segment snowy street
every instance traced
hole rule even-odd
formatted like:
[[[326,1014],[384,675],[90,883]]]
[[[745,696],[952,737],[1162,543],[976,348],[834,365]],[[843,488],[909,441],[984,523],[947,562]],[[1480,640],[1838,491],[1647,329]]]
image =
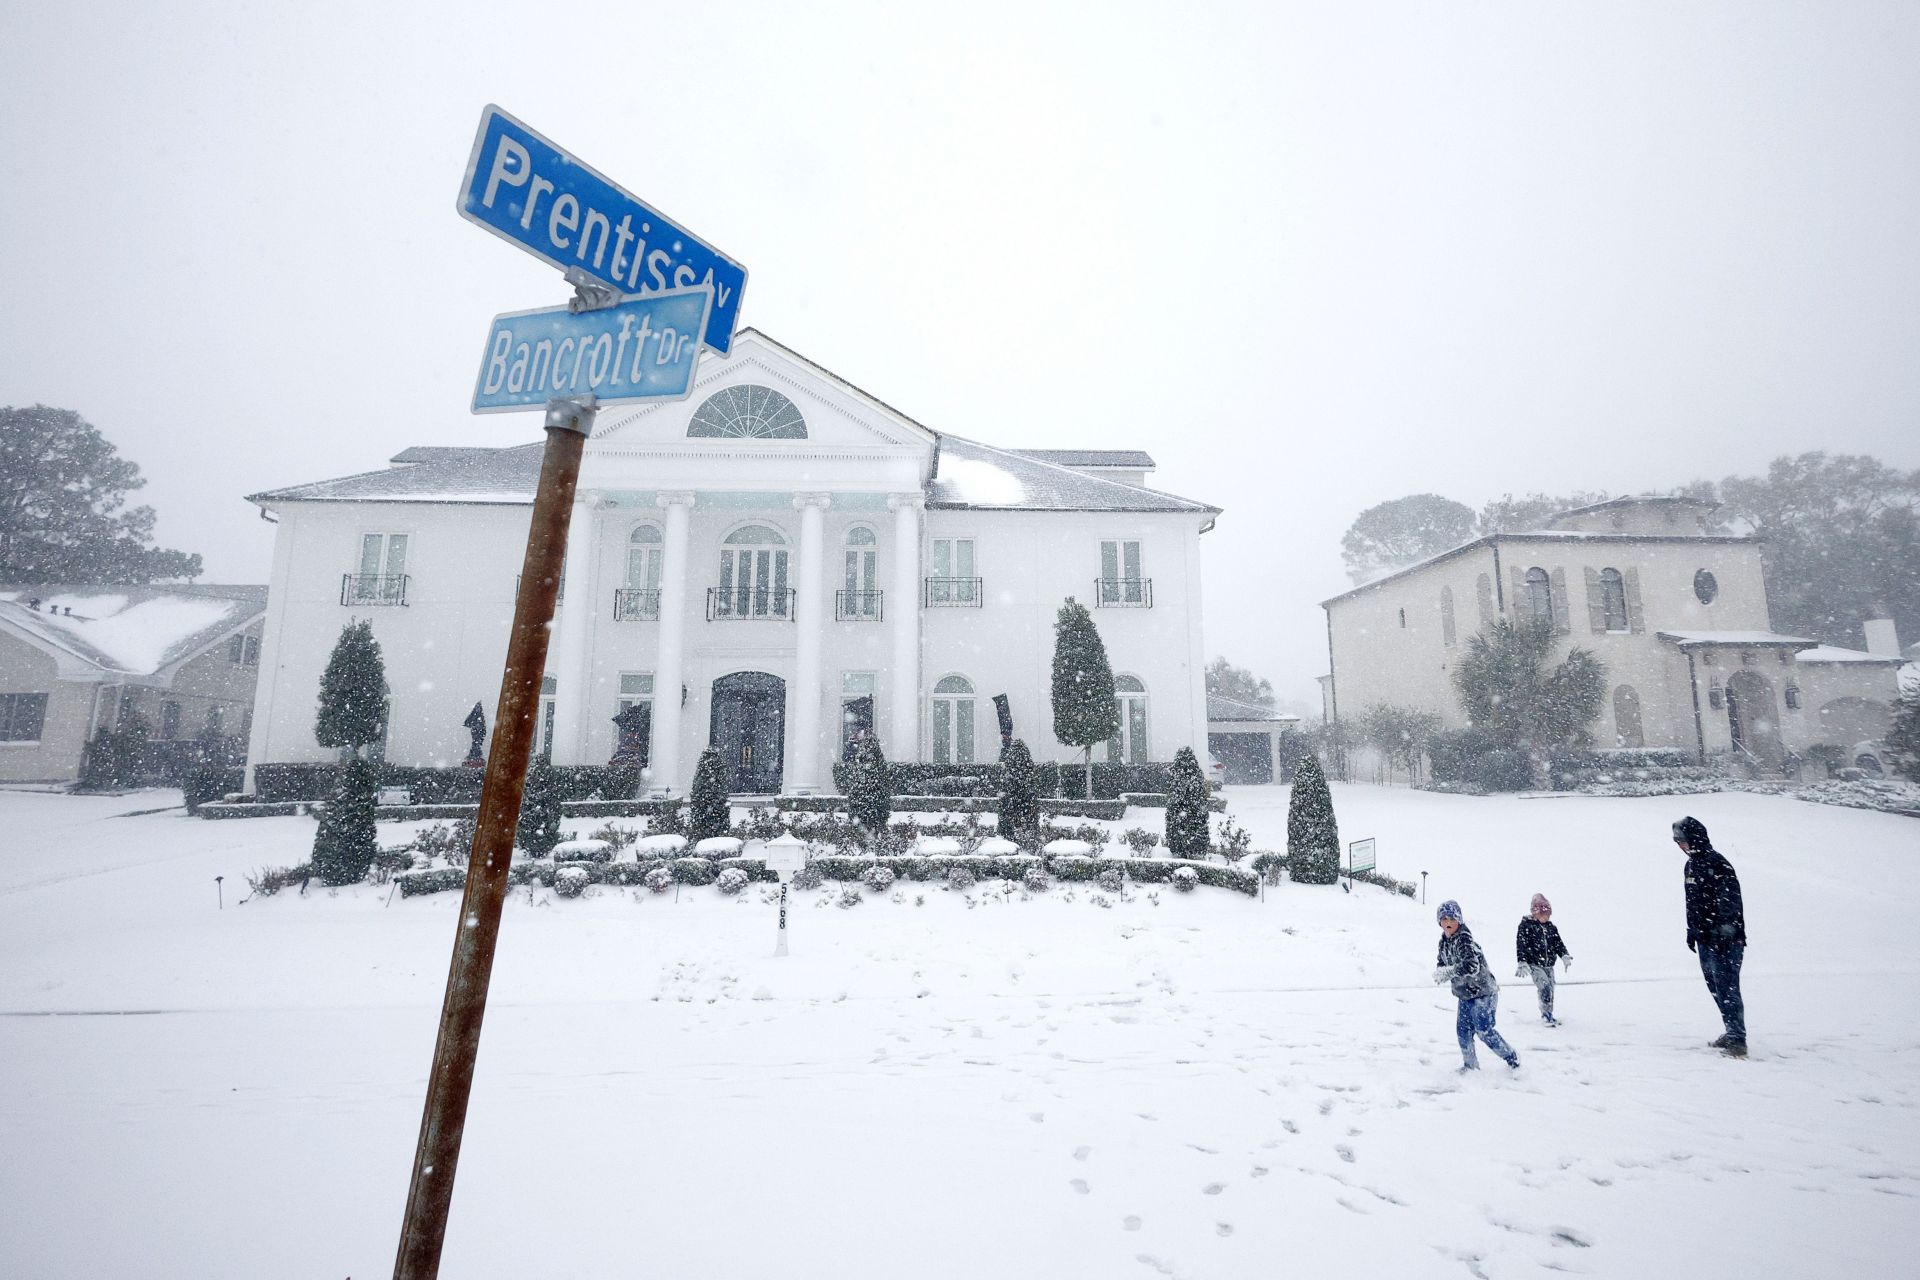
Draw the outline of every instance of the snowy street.
[[[521,890],[510,903],[447,1246],[446,1275],[1271,1276],[1277,1266],[1356,1275],[1896,1275],[1920,1230],[1920,970],[1911,939],[1913,820],[1747,794],[1652,800],[1465,798],[1336,785],[1343,837],[1378,836],[1382,870],[1459,900],[1505,986],[1500,1023],[1524,1062],[1459,1078],[1451,997],[1431,984],[1432,908],[1378,891],[1279,886],[1261,903],[1219,890],[1140,892],[1102,909],[1084,884],[1023,902],[905,882],[847,911],[799,894],[790,958],[772,959],[774,912],[759,885],[742,900],[602,888],[582,902]],[[393,901],[373,886],[237,903],[247,870],[303,858],[308,819],[202,822],[174,812],[118,817],[174,798],[151,791],[113,800],[0,792],[0,1058],[9,1087],[0,1101],[0,1255],[17,1276],[378,1276],[390,1271],[457,895]],[[1702,1047],[1719,1025],[1682,933],[1679,861],[1665,828],[1682,811],[1700,816],[1743,875],[1752,941],[1746,972],[1753,1059],[1733,1063]],[[1561,990],[1562,1029],[1540,1026],[1530,985],[1512,978],[1513,928],[1535,889],[1549,893],[1575,963]],[[1230,793],[1258,848],[1284,846],[1285,789]]]

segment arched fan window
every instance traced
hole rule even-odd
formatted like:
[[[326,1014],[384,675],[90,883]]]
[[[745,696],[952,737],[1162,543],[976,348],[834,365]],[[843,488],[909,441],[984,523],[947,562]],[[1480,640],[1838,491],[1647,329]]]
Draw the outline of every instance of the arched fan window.
[[[760,385],[742,385],[724,389],[707,398],[694,412],[687,433],[689,437],[757,438],[762,439],[806,439],[807,431],[803,416],[792,402],[779,392]]]

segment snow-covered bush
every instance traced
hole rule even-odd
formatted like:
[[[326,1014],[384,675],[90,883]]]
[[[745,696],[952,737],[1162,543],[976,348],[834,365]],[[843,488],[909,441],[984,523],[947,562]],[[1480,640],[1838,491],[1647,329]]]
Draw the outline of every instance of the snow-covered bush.
[[[1152,852],[1161,842],[1160,835],[1135,826],[1122,833],[1120,837],[1121,843],[1128,847],[1135,856],[1144,857],[1151,856]]]
[[[639,838],[639,832],[632,828],[624,826],[610,820],[590,833],[590,838],[605,842],[616,854],[634,844]]]
[[[558,896],[569,898],[580,897],[591,882],[591,876],[583,867],[563,867],[555,873],[554,890]]]
[[[892,886],[896,878],[895,873],[889,867],[876,865],[866,870],[862,877],[862,882],[875,893],[884,893]]]
[[[644,885],[655,894],[664,894],[671,888],[674,882],[673,872],[667,866],[656,866],[647,872],[644,878]]]
[[[683,857],[674,861],[671,866],[674,879],[690,886],[712,885],[717,875],[713,860],[702,857]]]
[[[1199,883],[1199,876],[1196,868],[1183,866],[1174,870],[1171,879],[1174,886],[1180,892],[1190,892],[1196,888]]]
[[[972,872],[964,866],[953,866],[948,869],[946,879],[949,889],[962,892],[972,889],[976,883],[976,879]]]
[[[731,896],[736,895],[746,888],[750,880],[747,872],[735,867],[730,867],[720,872],[715,884],[721,894]]]
[[[1251,851],[1252,835],[1231,818],[1226,818],[1220,827],[1219,840],[1210,846],[1211,852],[1219,855],[1229,862],[1236,862]]]
[[[462,868],[439,868],[435,869],[408,872],[395,877],[402,897],[408,897],[439,892],[464,890],[467,872]]]
[[[820,868],[809,865],[794,874],[791,881],[792,887],[798,890],[811,890],[818,889],[824,882],[824,876]]]
[[[583,862],[604,863],[613,859],[613,848],[608,842],[593,838],[560,841],[552,847],[552,857],[557,862]]]
[[[842,888],[836,902],[837,906],[844,909],[859,905],[864,899],[858,887],[851,885],[847,885]]]
[[[1797,798],[1811,802],[1874,810],[1920,817],[1920,785],[1889,779],[1828,780],[1803,788],[1796,793]]]
[[[285,868],[261,868],[246,875],[252,896],[272,896],[283,888],[298,884],[304,887],[312,876],[311,863],[304,863]]]
[[[1119,867],[1110,865],[1102,868],[1095,879],[1100,889],[1109,893],[1119,893],[1124,889],[1125,878],[1123,870]]]
[[[1046,871],[1041,866],[1034,866],[1028,868],[1022,878],[1022,884],[1028,890],[1034,892],[1044,892],[1050,888],[1052,882]]]

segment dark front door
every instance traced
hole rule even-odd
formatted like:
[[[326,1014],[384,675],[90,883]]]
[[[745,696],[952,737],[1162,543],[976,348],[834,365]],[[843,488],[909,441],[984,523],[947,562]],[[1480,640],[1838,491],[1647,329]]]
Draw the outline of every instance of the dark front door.
[[[745,671],[722,677],[713,683],[710,739],[729,771],[729,790],[735,794],[777,795],[781,783],[784,730],[784,682],[774,675]]]

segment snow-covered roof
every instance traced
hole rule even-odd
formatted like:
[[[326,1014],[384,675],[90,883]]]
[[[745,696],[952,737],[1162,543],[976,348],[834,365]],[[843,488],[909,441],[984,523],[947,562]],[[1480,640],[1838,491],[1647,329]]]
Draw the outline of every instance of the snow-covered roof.
[[[1299,717],[1257,704],[1210,693],[1206,695],[1207,717],[1209,722],[1298,723]]]
[[[1110,449],[1019,449],[1011,451],[1023,456],[1056,465],[1080,468],[1106,468],[1128,470],[1153,470],[1156,464],[1150,455],[1143,451]]]
[[[1663,631],[1658,632],[1659,637],[1683,649],[1713,647],[1770,647],[1803,650],[1818,647],[1815,640],[1764,631]]]
[[[1796,654],[1795,662],[1803,664],[1845,664],[1856,663],[1898,666],[1904,663],[1905,659],[1899,656],[1878,654],[1836,646],[1817,645]]]
[[[1032,456],[1034,451],[1009,451],[951,435],[941,434],[936,472],[929,486],[928,503],[935,508],[1103,511],[1128,512],[1188,512],[1217,515],[1219,508],[1152,489],[1096,476]]]
[[[1758,542],[1757,538],[1744,535],[1700,534],[1656,534],[1563,530],[1532,530],[1524,532],[1505,532],[1477,537],[1407,565],[1383,571],[1375,577],[1320,602],[1323,608],[1473,550],[1502,544],[1541,541],[1593,542],[1622,544],[1639,543],[1735,544]]]
[[[259,503],[298,501],[416,502],[531,505],[544,452],[544,441],[522,445],[500,448],[412,447],[395,456],[395,465],[379,470],[252,494],[247,500]]]
[[[1552,516],[1549,523],[1572,517],[1601,511],[1642,506],[1686,506],[1710,510],[1718,508],[1721,504],[1716,501],[1680,495],[1639,495],[1613,498],[1557,512]]]
[[[196,655],[264,615],[268,590],[265,585],[182,585],[0,585],[0,624],[46,651],[65,656],[108,675],[153,676]]]

